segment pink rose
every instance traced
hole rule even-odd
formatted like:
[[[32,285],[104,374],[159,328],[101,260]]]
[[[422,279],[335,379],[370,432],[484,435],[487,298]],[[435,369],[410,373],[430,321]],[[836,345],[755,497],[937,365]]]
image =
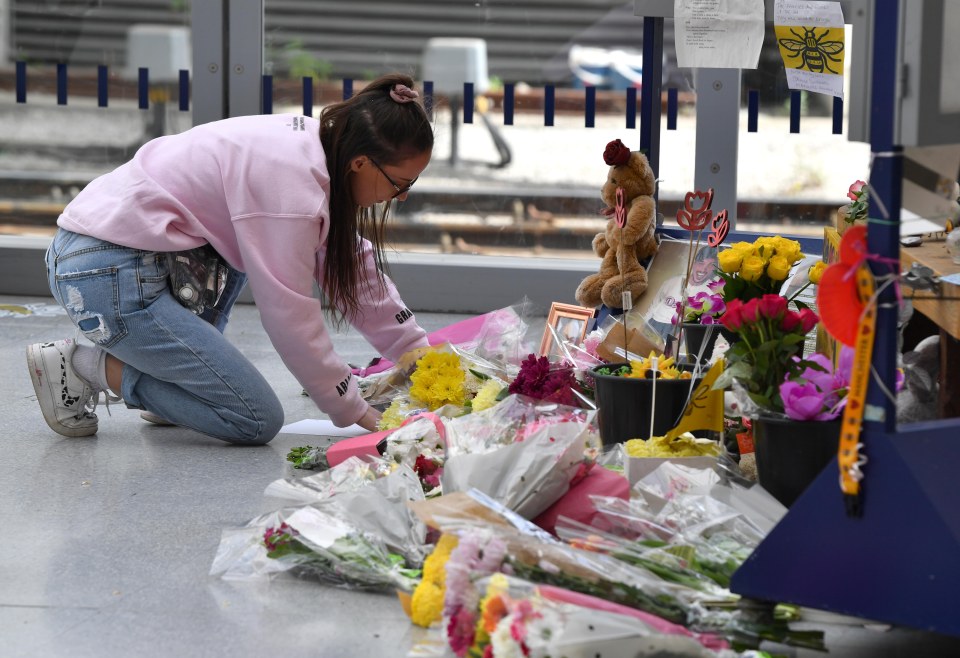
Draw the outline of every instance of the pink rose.
[[[794,332],[800,325],[800,315],[794,311],[787,310],[780,323],[781,329],[787,332]]]
[[[863,180],[858,180],[850,185],[847,196],[853,201],[857,201],[863,192],[863,188],[866,184]]]
[[[837,412],[831,409],[830,396],[822,392],[812,383],[800,383],[792,381],[787,381],[781,384],[779,391],[784,405],[784,411],[789,418],[799,421],[819,421],[830,420],[838,416]]]
[[[757,323],[760,317],[759,299],[755,298],[745,303],[742,310],[743,321],[747,323]]]

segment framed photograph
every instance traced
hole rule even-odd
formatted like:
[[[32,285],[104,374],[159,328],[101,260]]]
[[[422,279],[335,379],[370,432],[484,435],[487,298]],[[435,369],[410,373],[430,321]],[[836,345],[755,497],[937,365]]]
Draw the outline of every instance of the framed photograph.
[[[579,345],[587,334],[590,320],[594,317],[596,309],[567,304],[554,302],[551,306],[543,336],[540,349],[540,356],[559,355],[551,328],[563,339],[575,345]]]

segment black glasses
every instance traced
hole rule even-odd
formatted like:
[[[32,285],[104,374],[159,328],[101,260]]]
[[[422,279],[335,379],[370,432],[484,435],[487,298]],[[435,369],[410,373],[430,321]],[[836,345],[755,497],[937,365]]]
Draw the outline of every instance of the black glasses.
[[[373,158],[369,158],[371,162],[386,179],[395,190],[395,194],[391,198],[395,198],[409,191],[412,186],[416,183],[418,177],[416,177],[403,186],[396,183],[383,169]]]

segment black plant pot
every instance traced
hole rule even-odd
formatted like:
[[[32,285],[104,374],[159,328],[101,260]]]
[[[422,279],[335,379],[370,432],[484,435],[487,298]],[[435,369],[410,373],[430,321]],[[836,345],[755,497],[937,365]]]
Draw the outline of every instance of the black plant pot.
[[[685,409],[689,396],[701,380],[657,378],[654,394],[654,380],[622,377],[597,373],[599,369],[606,367],[612,370],[629,364],[609,364],[592,369],[595,380],[595,397],[598,410],[598,418],[601,440],[605,446],[637,438],[647,439],[651,436],[662,436],[676,425]],[[651,435],[651,414],[655,404],[653,423],[653,432]]]
[[[719,324],[707,325],[696,323],[682,323],[682,331],[686,347],[687,361],[695,364],[697,356],[701,354],[701,360],[705,362],[709,360],[713,352],[714,346],[722,328]]]
[[[788,507],[795,501],[837,454],[842,420],[826,421],[795,421],[787,419],[761,417],[753,420],[753,436],[759,484],[784,505]]]

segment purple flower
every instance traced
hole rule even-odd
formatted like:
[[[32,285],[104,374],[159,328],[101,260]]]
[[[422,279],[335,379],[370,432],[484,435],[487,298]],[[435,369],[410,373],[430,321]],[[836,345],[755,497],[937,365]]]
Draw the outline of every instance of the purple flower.
[[[723,289],[726,282],[724,279],[720,278],[719,279],[715,279],[707,283],[708,288],[715,293],[719,292]]]
[[[783,401],[785,414],[790,418],[799,421],[819,421],[832,420],[838,415],[838,411],[833,409],[834,404],[830,404],[830,394],[823,392],[811,383],[803,383],[792,381],[787,381],[780,385],[780,394]]]
[[[818,353],[814,353],[807,357],[806,361],[815,363],[823,368],[823,370],[819,370],[809,367],[802,372],[799,377],[803,380],[817,387],[821,392],[828,393],[834,392],[839,388],[846,388],[846,384],[842,383],[838,387],[839,372],[835,374],[833,370],[833,365],[830,359],[825,355]],[[795,356],[795,360],[800,361]]]

